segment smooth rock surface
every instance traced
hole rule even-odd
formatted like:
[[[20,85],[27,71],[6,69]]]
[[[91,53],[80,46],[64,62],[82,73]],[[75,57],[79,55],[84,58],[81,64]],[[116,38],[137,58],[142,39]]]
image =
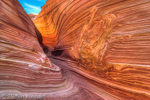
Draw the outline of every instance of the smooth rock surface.
[[[28,14],[32,21],[36,19],[37,17],[37,15],[35,14],[29,13],[31,14]]]
[[[42,8],[42,10],[34,21],[35,26],[20,4],[17,0],[0,0],[0,99],[27,100],[105,100],[150,100],[150,50],[150,16],[150,1],[148,0],[47,0],[46,4]],[[47,50],[47,57],[44,52]]]
[[[111,97],[126,99],[128,100],[131,99],[139,100],[144,99],[150,99],[150,49],[150,16],[150,1],[148,0],[47,0],[46,4],[42,8],[42,10],[39,14],[37,18],[34,22],[37,27],[41,33],[43,37],[43,43],[55,47],[54,51],[48,56],[56,59],[62,60],[70,65],[71,69],[76,73],[82,75],[88,79],[93,80],[98,83],[106,86],[99,87],[103,90],[108,92],[108,94],[101,95],[103,99],[114,100]],[[98,93],[101,94],[102,92]]]
[[[31,20],[22,7],[18,1],[19,0],[0,0],[0,100],[5,100],[3,99],[11,100],[13,99],[22,100],[26,98],[27,95],[28,99],[25,100],[33,99],[31,100],[37,100],[37,98],[43,99],[44,98],[46,94],[41,94],[44,93],[49,93],[49,91],[59,91],[53,88],[55,87],[56,88],[64,85],[66,81],[65,80],[62,76],[61,69],[57,66],[52,64],[44,52],[41,46],[45,46],[42,43],[42,39],[41,35]]]

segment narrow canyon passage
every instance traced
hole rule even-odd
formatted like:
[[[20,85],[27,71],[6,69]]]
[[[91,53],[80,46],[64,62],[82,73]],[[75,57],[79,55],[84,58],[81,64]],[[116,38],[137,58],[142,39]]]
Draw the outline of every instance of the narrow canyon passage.
[[[150,0],[47,0],[40,13],[37,15],[32,14],[28,15],[18,0],[0,0],[0,100],[75,100],[150,100],[150,25]],[[32,15],[32,18],[28,17]]]

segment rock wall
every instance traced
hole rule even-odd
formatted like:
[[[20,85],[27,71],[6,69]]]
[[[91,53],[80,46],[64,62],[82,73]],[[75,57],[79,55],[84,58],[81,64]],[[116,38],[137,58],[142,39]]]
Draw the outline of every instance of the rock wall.
[[[42,10],[34,21],[35,26],[20,4],[17,0],[0,0],[0,99],[31,100],[52,100],[50,99],[59,100],[150,100],[150,59],[149,55],[150,41],[150,17],[149,19],[150,11],[150,0],[47,0],[46,4],[42,8]],[[45,45],[55,48],[53,52],[48,52],[48,58],[42,49],[47,47]]]
[[[63,83],[64,79],[62,78],[62,74],[60,68],[52,64],[44,52],[41,46],[43,46],[42,42],[42,38],[41,35],[37,29],[18,1],[19,0],[0,0],[0,98],[1,100],[8,99],[23,100],[22,97],[24,97],[28,94],[28,96],[33,95],[34,100],[37,100],[35,94],[35,93],[39,93],[44,91],[45,89],[43,88],[47,88],[52,87],[47,85],[52,84],[56,84],[56,88],[58,84]],[[27,100],[31,99],[33,100],[32,97]],[[57,81],[52,81],[54,79]],[[15,95],[20,95],[21,96],[17,96]]]
[[[37,18],[34,22],[37,27],[41,33],[43,37],[43,43],[47,45],[53,46],[56,50],[52,52],[53,57],[66,61],[71,66],[70,68],[77,73],[82,73],[82,75],[95,81],[99,83],[104,84],[109,87],[110,91],[108,92],[125,99],[142,99],[142,97],[149,97],[150,89],[149,73],[150,69],[150,44],[150,8],[150,0],[47,0],[46,4],[42,7],[42,11],[40,12]],[[92,78],[88,77],[91,75],[97,77],[97,79]],[[105,88],[106,91],[109,88]]]

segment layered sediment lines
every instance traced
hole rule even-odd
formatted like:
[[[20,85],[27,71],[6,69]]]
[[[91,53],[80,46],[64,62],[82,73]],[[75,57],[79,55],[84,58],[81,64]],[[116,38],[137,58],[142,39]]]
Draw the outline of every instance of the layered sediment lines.
[[[65,68],[87,78],[88,82],[92,81],[92,80],[101,86],[99,88],[103,90],[108,92],[108,95],[103,94],[102,97],[106,97],[108,99],[109,95],[113,95],[115,98],[130,99],[150,99],[150,50],[149,52],[150,46],[150,16],[150,1],[148,0],[47,0],[46,4],[42,8],[42,10],[34,21],[35,24],[41,33],[43,37],[43,43],[47,45],[52,46],[55,48],[52,54],[54,56],[49,55],[49,57],[57,58],[70,66],[70,67]],[[59,65],[54,59],[55,64]],[[104,84],[102,86],[100,84]]]
[[[0,99],[11,99],[20,100],[24,99],[29,100],[48,100],[52,99],[59,100],[146,100],[150,99],[150,50],[149,52],[150,46],[150,16],[150,0],[47,0],[46,4],[42,8],[42,10],[34,21],[35,25],[17,0],[0,0]],[[51,52],[47,51],[47,56],[42,49],[47,50],[47,46],[49,46],[49,50],[55,50]]]
[[[45,46],[42,43],[42,39],[41,35],[37,29],[18,1],[19,0],[0,0],[0,100],[24,100],[22,99],[30,100],[28,99],[33,100],[44,99],[46,94],[53,92],[60,91],[64,89],[69,89],[71,88],[70,83],[64,79],[61,70],[58,66],[52,64],[44,52],[41,46]],[[70,88],[66,87],[70,85]],[[60,87],[59,90],[56,88]],[[68,84],[67,86],[65,85]]]

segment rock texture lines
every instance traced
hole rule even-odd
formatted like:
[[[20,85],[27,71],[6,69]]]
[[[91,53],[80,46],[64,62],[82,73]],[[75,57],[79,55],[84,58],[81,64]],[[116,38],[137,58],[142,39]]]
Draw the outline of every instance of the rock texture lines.
[[[144,97],[149,96],[150,90],[149,78],[150,64],[150,44],[150,10],[149,8],[150,4],[150,0],[47,0],[46,4],[43,6],[42,10],[34,22],[37,27],[43,36],[43,40],[44,44],[54,46],[56,51],[52,54],[56,55],[61,52],[60,58],[67,61],[74,69],[83,70],[93,75],[98,77],[97,82],[105,84],[109,87],[110,85],[110,92],[114,91],[118,94],[114,94],[123,98],[128,97],[140,99],[144,96]],[[75,67],[69,61],[73,61],[79,66]],[[88,78],[90,78],[86,75],[83,75]]]
[[[22,96],[27,94],[35,96],[33,95],[36,93],[42,93],[47,92],[47,90],[55,84],[57,88],[57,84],[62,85],[63,85],[64,80],[62,76],[61,69],[57,66],[52,64],[44,52],[41,46],[43,46],[42,41],[40,42],[41,39],[40,34],[37,30],[35,26],[18,1],[19,0],[0,0],[0,99],[16,99],[17,97],[14,95],[18,94],[22,95]],[[54,89],[49,90],[54,92]],[[17,100],[21,100],[21,99],[17,98],[19,99]]]
[[[146,100],[150,99],[150,24],[150,0],[47,0],[46,4],[42,8],[42,10],[34,21],[34,24],[24,10],[17,0],[0,0],[0,98],[8,98],[8,94],[17,99],[16,94],[25,98],[32,97],[35,99],[51,100],[49,99],[62,100]],[[47,56],[42,49],[42,47],[47,54]]]

